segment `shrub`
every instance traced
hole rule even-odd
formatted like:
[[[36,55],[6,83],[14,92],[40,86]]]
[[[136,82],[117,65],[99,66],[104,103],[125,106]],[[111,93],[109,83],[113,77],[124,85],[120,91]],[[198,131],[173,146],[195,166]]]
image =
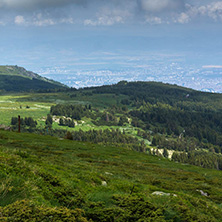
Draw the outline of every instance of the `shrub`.
[[[36,206],[33,202],[26,200],[21,200],[2,208],[0,208],[0,212],[1,216],[0,221],[26,222],[32,221],[39,222],[47,221],[54,222],[64,221],[69,222],[87,222],[87,220],[84,216],[84,211],[79,209],[72,210],[65,207],[59,207],[53,208],[42,206]]]

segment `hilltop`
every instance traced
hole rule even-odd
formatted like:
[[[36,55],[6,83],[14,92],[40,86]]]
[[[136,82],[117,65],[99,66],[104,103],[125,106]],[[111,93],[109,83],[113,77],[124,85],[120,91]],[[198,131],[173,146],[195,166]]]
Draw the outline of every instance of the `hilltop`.
[[[6,91],[21,92],[33,90],[43,90],[59,88],[66,88],[66,86],[60,83],[53,80],[50,80],[30,71],[28,71],[22,67],[14,66],[0,66],[0,91]]]

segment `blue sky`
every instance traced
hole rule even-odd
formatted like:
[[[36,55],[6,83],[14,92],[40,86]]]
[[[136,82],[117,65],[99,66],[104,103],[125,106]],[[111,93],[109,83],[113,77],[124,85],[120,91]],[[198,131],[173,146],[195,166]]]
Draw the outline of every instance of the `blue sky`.
[[[133,61],[149,61],[150,57],[161,58],[172,58],[176,61],[180,61],[189,65],[222,65],[221,57],[222,55],[222,1],[204,0],[103,0],[0,0],[0,59],[2,65],[7,64],[22,66],[30,70],[37,70],[42,67],[65,66],[82,67],[86,66],[108,68]]]

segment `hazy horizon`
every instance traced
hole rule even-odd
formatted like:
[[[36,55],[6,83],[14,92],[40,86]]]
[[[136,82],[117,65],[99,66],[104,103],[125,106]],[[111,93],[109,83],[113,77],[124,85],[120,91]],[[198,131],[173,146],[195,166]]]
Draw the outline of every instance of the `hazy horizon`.
[[[1,13],[0,22],[1,35],[0,39],[1,65],[17,65],[72,86],[83,86],[117,82],[122,79],[131,80],[150,80],[167,82],[202,90],[206,90],[222,92],[222,87],[220,83],[222,79],[222,64],[221,60],[222,54],[221,28],[222,20],[222,1],[196,0],[125,0],[121,1],[85,0],[19,0],[0,0],[0,9]]]

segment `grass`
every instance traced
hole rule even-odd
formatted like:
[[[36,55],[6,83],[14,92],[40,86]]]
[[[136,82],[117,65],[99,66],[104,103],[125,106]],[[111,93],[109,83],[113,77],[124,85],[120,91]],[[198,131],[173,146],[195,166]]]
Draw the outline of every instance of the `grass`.
[[[96,217],[88,208],[89,204],[97,204],[102,203],[104,207],[96,207],[95,212],[104,216],[104,210],[113,209],[117,206],[113,198],[116,195],[126,201],[134,201],[129,198],[143,197],[143,205],[148,201],[158,208],[164,210],[162,214],[165,220],[172,219],[174,221],[183,221],[181,213],[184,209],[191,215],[199,215],[200,219],[209,217],[212,221],[220,221],[221,217],[222,209],[221,203],[222,199],[222,182],[220,179],[222,175],[221,171],[200,168],[194,166],[175,163],[165,159],[131,151],[125,148],[64,140],[47,136],[41,136],[32,134],[8,132],[0,130],[0,176],[1,180],[0,193],[0,205],[4,207],[18,200],[28,199],[33,202],[35,206],[55,207],[82,208],[90,218]],[[176,196],[155,196],[151,194],[155,191],[162,191],[166,193],[176,194]],[[202,190],[208,193],[208,197],[203,196],[196,190]],[[106,181],[107,186],[102,185],[102,181]],[[175,219],[173,215],[177,215],[178,220]]]
[[[44,217],[46,210],[60,215],[60,210],[68,215],[76,214],[76,211],[71,213],[73,209],[80,208],[85,212],[84,218],[96,221],[132,221],[145,220],[152,210],[154,221],[221,221],[222,209],[222,190],[221,171],[200,168],[194,166],[176,163],[162,158],[135,152],[129,149],[115,146],[72,141],[46,136],[23,133],[8,132],[0,130],[0,207],[0,214],[8,218],[12,209],[23,209],[28,212],[34,209],[33,215],[39,218],[44,218],[38,221],[50,220]],[[9,94],[0,96],[0,113],[1,117],[0,124],[10,125],[11,118],[20,114],[22,118],[31,117],[38,121],[38,127],[44,127],[46,122],[42,119],[50,112],[50,106],[57,104],[89,104],[101,110],[112,105],[117,105],[124,96],[118,96],[118,101],[115,95],[96,94],[92,96],[85,95],[80,90],[74,98],[69,93]],[[75,128],[62,127],[54,122],[53,129],[77,130],[104,129],[110,128],[109,126],[95,126],[90,119],[84,117]],[[111,128],[122,130],[140,139],[137,135],[137,129],[129,124],[122,126],[112,126]],[[151,195],[155,191],[160,191],[172,194],[169,196],[161,196]],[[10,221],[24,221],[15,213],[17,219],[14,218]],[[198,190],[208,193],[208,197],[202,196]],[[29,221],[33,220],[30,215]],[[147,145],[151,144],[146,140]],[[0,221],[4,221],[0,216]],[[37,216],[36,212],[40,212]],[[86,221],[82,219],[78,221]]]
[[[28,96],[24,95],[18,95],[20,96],[14,95],[8,95],[4,96],[0,96],[0,111],[1,119],[0,124],[10,125],[11,119],[13,117],[15,117],[19,115],[22,117],[32,117],[36,120],[40,120],[49,113],[50,108],[53,103],[42,102],[28,101]],[[26,100],[24,101],[20,101],[21,99]]]
[[[0,124],[10,125],[11,121],[11,118],[20,115],[22,118],[27,117],[31,117],[38,122],[38,127],[45,127],[45,122],[44,118],[50,113],[50,106],[57,104],[93,104],[93,108],[94,107],[101,109],[108,106],[116,104],[116,99],[115,95],[101,95],[85,96],[80,93],[76,93],[79,95],[76,97],[72,98],[68,95],[64,93],[48,93],[46,94],[42,93],[38,94],[31,93],[27,93],[23,94],[12,94],[2,95],[0,98],[0,117],[1,115]],[[83,118],[82,123],[77,124],[75,128],[72,128],[61,126],[57,123],[53,122],[53,129],[63,129],[71,131],[76,131],[80,130],[87,131],[94,128],[96,130],[101,129],[103,130],[111,127],[107,126],[96,126],[92,124],[91,119]],[[135,134],[135,130],[129,126],[125,126],[124,129],[131,134]],[[119,128],[119,126],[112,126],[113,129]],[[29,108],[25,108],[28,106]]]

